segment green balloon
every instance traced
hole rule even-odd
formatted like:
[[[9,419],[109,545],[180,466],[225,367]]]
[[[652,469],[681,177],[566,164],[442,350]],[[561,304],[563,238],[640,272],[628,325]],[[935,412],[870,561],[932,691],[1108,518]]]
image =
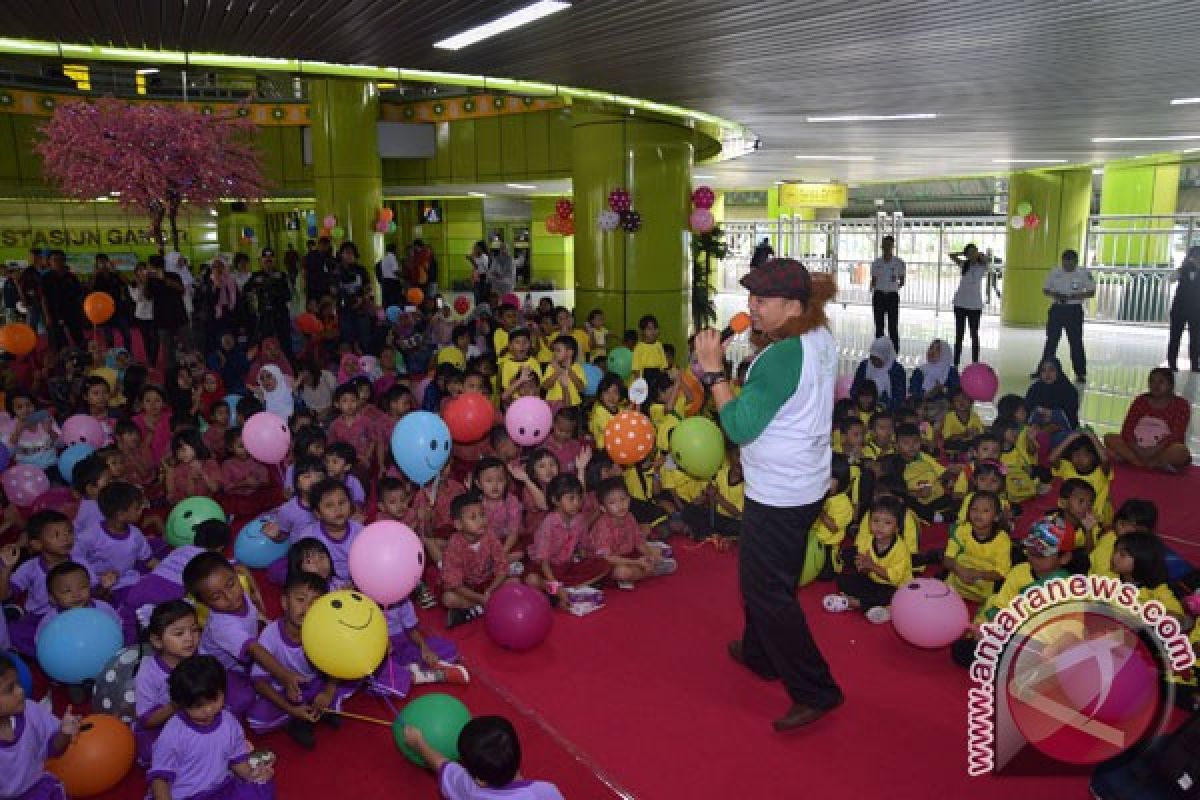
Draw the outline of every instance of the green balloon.
[[[1026,216],[1032,212],[1032,204],[1028,201],[1021,201],[1016,208],[1017,214],[1021,216]]]
[[[714,477],[722,465],[725,455],[724,437],[718,426],[706,417],[690,417],[680,422],[670,433],[670,452],[677,465],[693,477],[702,480],[708,480]]]
[[[623,380],[627,380],[630,376],[632,372],[632,364],[633,354],[628,348],[621,346],[609,351],[607,358],[607,364],[608,370],[620,376]]]
[[[195,535],[194,526],[199,523],[211,520],[227,521],[227,515],[221,506],[209,497],[193,496],[180,501],[172,510],[168,516],[166,524],[165,537],[168,543],[177,548],[193,544]]]
[[[344,227],[340,226],[335,226],[331,232],[334,238],[338,239],[342,239],[345,235],[345,231]]]
[[[407,704],[393,723],[393,736],[398,747],[406,758],[420,767],[428,766],[420,756],[404,742],[404,727],[410,725],[421,731],[426,741],[433,749],[452,760],[459,759],[458,739],[462,730],[472,717],[464,704],[450,695],[435,693],[420,697]]]

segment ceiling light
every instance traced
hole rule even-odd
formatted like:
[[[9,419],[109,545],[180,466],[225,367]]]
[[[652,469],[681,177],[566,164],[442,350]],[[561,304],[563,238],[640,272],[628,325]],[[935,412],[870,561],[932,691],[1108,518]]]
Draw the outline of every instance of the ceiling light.
[[[141,75],[146,75],[159,73],[159,68],[140,68],[136,70],[136,74]]]
[[[1200,103],[1200,97],[1183,97],[1179,98],[1175,98],[1170,101],[1170,105],[1183,105],[1196,104]]]
[[[874,156],[866,155],[796,155],[795,158],[801,160],[836,161],[853,161],[858,162],[874,160]]]
[[[530,23],[549,15],[568,9],[571,3],[554,0],[541,0],[530,5],[512,12],[497,19],[434,43],[434,48],[453,50],[457,50],[513,29]]]
[[[707,175],[695,174],[691,177],[694,179],[703,180],[708,180],[715,179],[716,176],[712,175]]]
[[[474,191],[468,191],[467,195],[471,197],[483,198],[487,197],[486,193]]]
[[[380,82],[376,84],[378,89],[383,90],[387,90],[396,88],[397,84],[393,82]]]
[[[992,164],[1063,164],[1068,163],[1068,159],[1050,159],[1028,158],[998,158],[992,160]]]
[[[1092,175],[1103,175],[1105,170],[1101,167],[1102,168],[1092,168]]]
[[[1144,142],[1158,142],[1191,141],[1200,140],[1200,135],[1170,135],[1166,136],[1146,137],[1095,137],[1091,139],[1092,143]]]
[[[909,114],[879,115],[851,115],[829,116],[814,116],[806,117],[806,121],[810,123],[845,122],[876,121],[892,121],[936,119],[938,115],[934,113],[913,113]]]
[[[521,190],[536,190],[538,186],[534,185],[514,183],[508,183],[505,185],[509,188]]]

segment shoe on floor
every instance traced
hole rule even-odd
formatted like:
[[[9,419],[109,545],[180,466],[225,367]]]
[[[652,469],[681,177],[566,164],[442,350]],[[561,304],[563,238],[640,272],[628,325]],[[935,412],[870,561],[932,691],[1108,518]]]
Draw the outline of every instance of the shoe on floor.
[[[628,581],[615,581],[616,589],[628,591],[634,590],[635,586],[634,582]]]
[[[826,612],[835,613],[840,613],[848,611],[850,607],[849,599],[844,595],[839,593],[827,594],[823,599],[822,604]]]
[[[333,729],[340,729],[342,725],[342,718],[337,713],[327,712],[320,717],[320,722]]]
[[[470,681],[470,676],[468,670],[462,664],[454,664],[447,662],[441,662],[437,668],[442,674],[444,682],[456,685],[467,685]]]
[[[422,582],[417,585],[416,592],[416,600],[418,605],[424,609],[431,609],[437,606],[437,600],[426,584]]]
[[[484,612],[483,607],[478,605],[467,609],[450,609],[447,618],[447,628],[453,628],[465,624],[483,616]]]
[[[889,622],[891,618],[889,609],[885,606],[876,606],[867,610],[865,616],[872,624],[883,624]]]
[[[297,744],[306,749],[311,750],[315,748],[315,733],[313,724],[305,720],[293,718],[287,723],[286,730],[288,734]]]
[[[775,732],[785,732],[803,727],[814,723],[841,704],[840,700],[836,705],[828,709],[820,709],[798,703],[793,705],[785,715],[772,723]]]

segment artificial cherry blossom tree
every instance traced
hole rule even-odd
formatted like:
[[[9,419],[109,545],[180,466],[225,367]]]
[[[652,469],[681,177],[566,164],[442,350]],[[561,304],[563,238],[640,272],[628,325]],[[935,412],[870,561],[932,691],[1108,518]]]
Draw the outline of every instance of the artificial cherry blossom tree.
[[[67,196],[85,199],[113,195],[124,207],[140,209],[150,217],[152,238],[163,248],[166,244],[162,222],[168,221],[172,246],[179,249],[177,216],[182,203],[212,204],[224,199],[254,200],[264,196],[266,185],[260,169],[260,156],[253,144],[255,125],[243,117],[209,114],[181,105],[128,103],[113,97],[87,102],[71,102],[58,106],[50,120],[39,129],[45,137],[35,145],[43,160],[44,174]]]

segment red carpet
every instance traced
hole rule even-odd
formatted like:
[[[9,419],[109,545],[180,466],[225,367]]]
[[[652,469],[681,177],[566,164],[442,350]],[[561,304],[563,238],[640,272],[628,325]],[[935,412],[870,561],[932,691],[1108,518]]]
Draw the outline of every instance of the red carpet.
[[[550,640],[534,652],[518,656],[493,646],[478,623],[453,631],[476,678],[460,695],[475,713],[503,713],[516,721],[524,742],[526,775],[555,781],[569,798],[664,798],[788,797],[997,798],[1086,798],[1086,775],[1064,769],[1051,776],[969,778],[966,773],[966,674],[951,663],[947,652],[923,652],[901,642],[888,626],[874,626],[856,614],[829,615],[818,606],[829,584],[810,585],[800,595],[816,637],[845,692],[846,705],[811,729],[780,737],[768,724],[788,707],[783,688],[754,677],[727,659],[724,643],[739,632],[741,614],[736,588],[736,554],[677,547],[681,572],[628,593],[610,590],[608,608],[582,619],[558,614]],[[277,751],[280,798],[436,796],[433,781],[398,755],[388,729],[348,720],[341,731],[320,730],[318,750],[302,754],[281,734],[261,738],[258,744]],[[1180,498],[1200,491],[1200,471],[1180,478],[1122,471],[1115,501],[1135,494],[1158,502],[1165,532],[1179,553],[1194,558],[1200,538]],[[359,697],[349,710],[391,718],[381,701]],[[140,798],[143,783],[137,774],[108,798]],[[425,616],[436,629],[440,614]]]

